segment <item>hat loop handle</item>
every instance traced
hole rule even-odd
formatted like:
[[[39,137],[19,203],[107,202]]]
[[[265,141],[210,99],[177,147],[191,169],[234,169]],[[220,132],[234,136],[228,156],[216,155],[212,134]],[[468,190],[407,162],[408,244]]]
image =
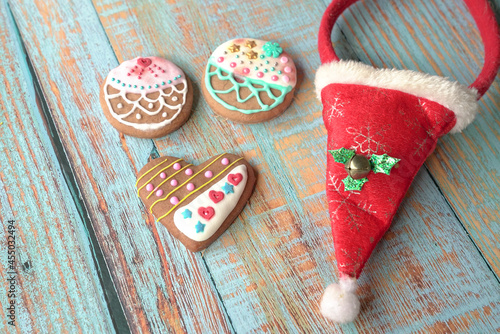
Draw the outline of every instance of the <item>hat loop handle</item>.
[[[469,87],[478,91],[477,100],[486,92],[494,80],[500,66],[500,34],[498,24],[496,20],[495,15],[487,0],[464,0],[471,14],[475,21],[481,35],[484,45],[484,65],[478,77]],[[331,40],[331,32],[336,21],[347,8],[358,0],[333,0],[327,8],[322,18],[318,38],[318,50],[322,64],[340,60],[334,50]]]

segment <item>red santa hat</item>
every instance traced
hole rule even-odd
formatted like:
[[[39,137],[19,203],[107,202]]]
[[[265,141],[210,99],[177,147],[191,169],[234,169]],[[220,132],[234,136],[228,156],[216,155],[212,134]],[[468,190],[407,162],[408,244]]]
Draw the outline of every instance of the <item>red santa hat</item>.
[[[476,21],[485,45],[485,65],[477,80],[468,87],[441,77],[408,70],[380,69],[354,61],[339,60],[333,49],[330,36],[333,25],[342,12],[357,0],[333,0],[323,16],[319,33],[319,52],[322,63],[317,72],[315,82],[317,96],[323,104],[323,119],[328,132],[326,189],[339,274],[339,284],[332,284],[326,288],[320,306],[323,316],[337,322],[349,322],[355,319],[361,307],[356,294],[356,281],[376,245],[387,230],[404,196],[416,174],[428,156],[434,151],[438,138],[446,134],[459,132],[472,122],[478,111],[477,101],[486,91],[493,81],[500,65],[500,44],[498,27],[494,14],[486,0],[466,0],[467,5]]]

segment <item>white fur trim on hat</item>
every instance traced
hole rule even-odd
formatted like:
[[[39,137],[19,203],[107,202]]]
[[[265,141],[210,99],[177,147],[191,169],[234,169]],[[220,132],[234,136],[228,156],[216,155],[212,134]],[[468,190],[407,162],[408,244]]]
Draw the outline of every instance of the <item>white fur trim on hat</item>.
[[[348,60],[349,61],[339,60],[341,61],[332,62],[321,65],[316,73],[315,84],[317,97],[321,100],[321,90],[328,85],[334,83],[363,85],[397,90],[436,102],[449,109],[455,113],[457,120],[456,124],[450,132],[455,133],[460,132],[473,121],[478,111],[477,92],[474,88],[470,88],[442,77],[409,70],[385,69],[379,69],[356,61]]]

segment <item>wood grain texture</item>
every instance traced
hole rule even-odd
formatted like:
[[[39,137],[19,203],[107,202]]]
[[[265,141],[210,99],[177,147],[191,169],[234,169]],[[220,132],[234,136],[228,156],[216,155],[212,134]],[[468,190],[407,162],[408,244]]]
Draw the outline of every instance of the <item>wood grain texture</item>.
[[[335,280],[335,255],[332,245],[324,188],[326,134],[321,119],[321,106],[314,96],[313,82],[315,69],[319,66],[316,45],[318,22],[327,4],[318,2],[255,1],[241,4],[224,1],[194,1],[155,3],[139,1],[94,0],[95,6],[119,61],[139,56],[157,55],[169,58],[180,66],[193,78],[201,78],[207,58],[218,45],[233,37],[250,37],[277,40],[293,56],[301,73],[295,101],[283,116],[267,123],[252,125],[238,125],[215,116],[203,100],[199,100],[191,118],[185,126],[168,137],[154,142],[161,155],[175,154],[200,163],[208,156],[225,151],[243,155],[260,171],[256,193],[236,223],[204,253],[204,258],[236,332],[332,332],[400,333],[420,331],[431,332],[490,332],[499,328],[499,284],[426,169],[422,169],[398,215],[392,228],[374,254],[361,279],[362,315],[355,324],[339,326],[326,322],[318,313],[318,301],[325,286]],[[388,61],[387,66],[396,66],[388,50],[402,50],[385,41],[382,49],[374,42],[386,35],[382,28],[373,26],[369,32],[362,21],[358,29],[349,35],[337,27],[333,37],[341,56],[359,58],[366,62],[373,53]],[[431,34],[426,26],[416,27],[411,31],[400,30],[401,39],[411,44],[415,30],[427,37]],[[440,41],[425,40],[412,48],[436,47]],[[376,39],[359,44],[358,35],[376,33]],[[431,3],[418,9],[426,13],[438,10]],[[446,29],[454,29],[462,23],[458,21]]]
[[[1,285],[0,302],[0,333],[41,333],[112,332],[113,326],[88,243],[81,219],[70,192],[66,184],[42,116],[39,104],[18,33],[7,8],[7,3],[2,0],[0,4],[0,196],[0,249],[1,253],[0,272]],[[15,228],[17,282],[16,287],[16,327],[7,324],[8,286],[9,271],[7,260],[8,220],[13,220]]]
[[[358,3],[347,12],[337,26],[352,47],[355,58],[377,67],[406,68],[452,78],[465,85],[472,83],[481,70],[483,62],[483,47],[478,30],[463,1],[441,2],[403,0],[393,1],[377,0]],[[499,130],[500,116],[498,112],[500,96],[500,80],[497,79],[480,102],[480,113],[474,122],[462,134],[443,136],[435,152],[426,162],[426,166],[467,231],[498,277],[500,277],[500,181],[500,134]],[[340,53],[343,58],[353,57],[352,54]],[[491,3],[499,7],[500,1],[496,0]]]
[[[52,118],[69,161],[94,230],[103,252],[131,330],[136,333],[155,332],[213,332],[218,333],[229,332],[230,328],[201,256],[189,253],[147,214],[134,189],[136,171],[145,164],[153,146],[151,141],[128,138],[119,135],[106,121],[100,108],[98,95],[99,85],[110,69],[118,64],[90,1],[42,1],[17,1],[10,4],[29,55],[33,64]],[[99,318],[88,317],[88,322]],[[66,307],[60,311],[70,312]]]

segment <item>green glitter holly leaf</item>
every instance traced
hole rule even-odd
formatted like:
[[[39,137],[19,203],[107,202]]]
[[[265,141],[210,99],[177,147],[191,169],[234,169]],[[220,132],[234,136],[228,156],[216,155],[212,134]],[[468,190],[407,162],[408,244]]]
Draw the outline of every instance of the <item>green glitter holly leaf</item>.
[[[341,149],[333,150],[328,151],[331,153],[333,157],[335,162],[341,163],[345,163],[349,161],[355,154],[355,152],[356,151],[343,148],[339,148]]]
[[[391,157],[386,154],[380,155],[373,154],[370,159],[371,168],[374,173],[383,173],[389,175],[391,170],[400,160],[400,159],[395,158]]]
[[[350,176],[347,176],[347,177],[343,179],[344,186],[344,190],[346,191],[361,190],[363,185],[369,180],[366,178],[358,179],[354,179]]]
[[[266,42],[268,43],[264,44],[263,49],[266,56],[275,58],[279,57],[283,50],[278,43],[274,42]]]

